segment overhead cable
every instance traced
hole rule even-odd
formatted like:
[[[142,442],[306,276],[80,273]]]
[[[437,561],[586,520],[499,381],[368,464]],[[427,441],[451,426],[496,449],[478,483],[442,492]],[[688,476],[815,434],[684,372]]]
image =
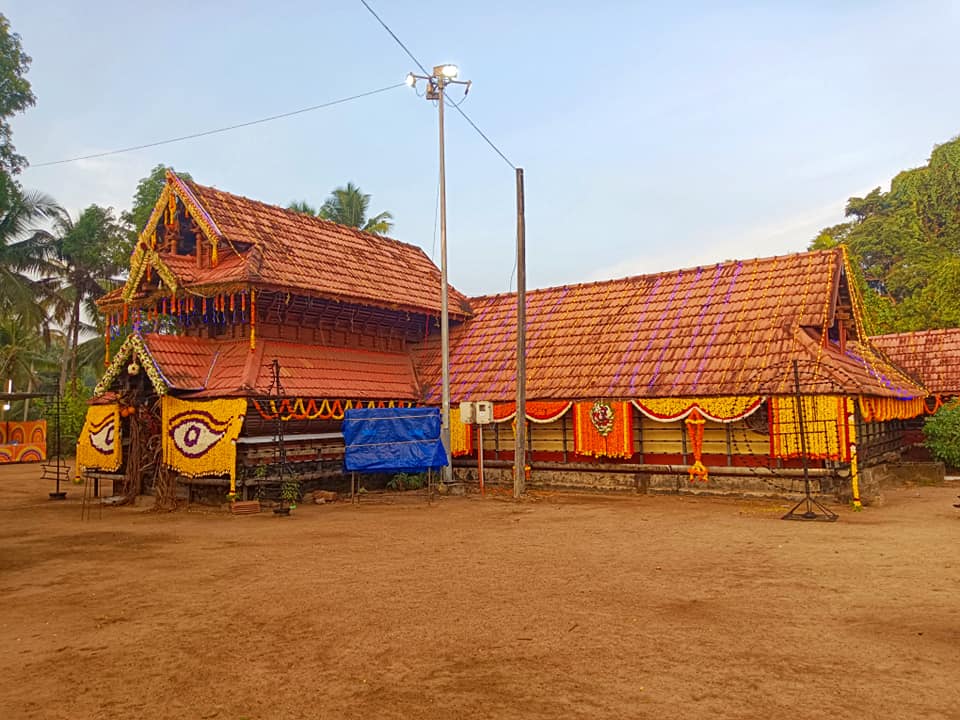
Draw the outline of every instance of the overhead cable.
[[[372,8],[366,0],[360,0],[361,3],[390,35],[418,67],[424,75],[430,76],[431,72],[419,61],[393,31],[380,17]],[[449,104],[456,110],[497,154],[512,168],[516,171],[516,167],[507,157],[476,124],[457,103],[450,102]]]
[[[405,86],[405,82],[392,85],[304,108],[259,119],[219,128],[149,143],[60,160],[30,164],[31,168],[45,167],[110,156],[164,145],[221,133],[273,121],[338,105]]]

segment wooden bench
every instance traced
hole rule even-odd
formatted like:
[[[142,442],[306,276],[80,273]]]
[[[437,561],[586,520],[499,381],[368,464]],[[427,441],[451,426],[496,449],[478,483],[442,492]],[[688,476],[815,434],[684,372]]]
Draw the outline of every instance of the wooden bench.
[[[100,497],[100,485],[101,481],[110,481],[111,485],[111,495],[118,479],[122,481],[126,476],[122,473],[108,472],[93,470],[84,470],[83,475],[84,478],[93,480],[93,497]]]

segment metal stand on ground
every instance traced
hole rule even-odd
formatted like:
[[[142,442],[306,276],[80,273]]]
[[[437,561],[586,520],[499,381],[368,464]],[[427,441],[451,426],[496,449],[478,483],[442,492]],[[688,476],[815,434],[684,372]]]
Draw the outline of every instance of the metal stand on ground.
[[[99,493],[92,482],[88,480],[84,482],[84,487],[81,506],[81,520],[89,520],[92,516],[92,504],[95,500],[99,508],[97,517],[102,520],[103,499],[99,497]]]
[[[58,377],[56,382],[55,411],[55,424],[56,440],[55,444],[56,462],[56,491],[48,494],[50,500],[64,500],[66,497],[66,492],[60,490],[61,476],[65,468],[62,467],[61,448],[61,409],[62,403],[59,379]]]
[[[822,521],[831,522],[838,520],[838,515],[829,510],[812,496],[810,484],[804,417],[800,391],[799,373],[797,360],[793,360],[793,366],[795,385],[795,391],[796,415],[799,431],[803,469],[805,494],[803,498],[780,519],[787,520]]]
[[[268,393],[275,402],[277,407],[276,428],[274,451],[274,463],[278,470],[278,474],[280,494],[279,507],[273,509],[276,515],[289,515],[290,508],[284,506],[284,475],[287,463],[283,430],[283,423],[281,410],[284,391],[280,379],[280,367],[279,360],[275,358],[272,363],[273,379]]]

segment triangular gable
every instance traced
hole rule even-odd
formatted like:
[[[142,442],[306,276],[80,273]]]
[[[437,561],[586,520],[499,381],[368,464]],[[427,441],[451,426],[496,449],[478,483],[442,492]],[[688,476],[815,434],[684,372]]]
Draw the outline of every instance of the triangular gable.
[[[162,280],[169,290],[171,295],[175,294],[180,286],[180,282],[174,273],[161,260],[156,250],[148,248],[138,242],[131,259],[130,275],[122,290],[121,297],[124,302],[130,302],[138,290],[146,274],[148,267],[152,268]]]
[[[139,235],[131,261],[130,275],[123,289],[122,297],[125,302],[130,302],[142,283],[148,267],[153,268],[173,294],[181,284],[176,276],[160,258],[157,246],[157,228],[162,219],[166,222],[171,223],[177,212],[177,201],[181,204],[185,213],[198,227],[212,247],[215,259],[219,245],[224,239],[224,235],[212,217],[203,207],[187,184],[171,171],[167,170],[166,183],[146,225]]]
[[[154,391],[159,395],[165,395],[172,384],[167,380],[150,354],[140,334],[135,333],[130,335],[122,345],[113,360],[109,365],[100,381],[94,389],[94,396],[98,396],[108,391],[112,385],[127,367],[127,363],[133,358],[139,360],[142,369],[150,380]]]
[[[176,199],[180,200],[187,214],[199,227],[211,245],[216,246],[224,240],[224,236],[212,217],[203,207],[192,191],[184,181],[171,171],[167,169],[166,184],[150,217],[139,237],[139,243],[149,247],[156,247],[156,230],[161,218],[166,214],[169,220],[172,213],[176,213]]]

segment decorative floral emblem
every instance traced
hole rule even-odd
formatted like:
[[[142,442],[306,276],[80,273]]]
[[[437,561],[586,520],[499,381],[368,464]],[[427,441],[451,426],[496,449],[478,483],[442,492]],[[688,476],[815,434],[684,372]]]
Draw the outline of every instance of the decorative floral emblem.
[[[100,454],[108,456],[113,455],[115,446],[115,420],[114,415],[110,414],[100,422],[92,424],[89,430],[89,441],[92,448]]]
[[[593,405],[590,412],[590,419],[597,431],[601,436],[606,437],[614,428],[614,423],[615,415],[613,407],[606,401],[602,400],[598,400]]]
[[[133,376],[138,374],[140,370],[139,364],[135,360],[129,364],[127,369],[129,374]]]
[[[168,432],[179,452],[188,458],[199,458],[212,449],[223,437],[233,420],[219,421],[211,414],[203,411],[192,410],[179,414],[170,419]]]

